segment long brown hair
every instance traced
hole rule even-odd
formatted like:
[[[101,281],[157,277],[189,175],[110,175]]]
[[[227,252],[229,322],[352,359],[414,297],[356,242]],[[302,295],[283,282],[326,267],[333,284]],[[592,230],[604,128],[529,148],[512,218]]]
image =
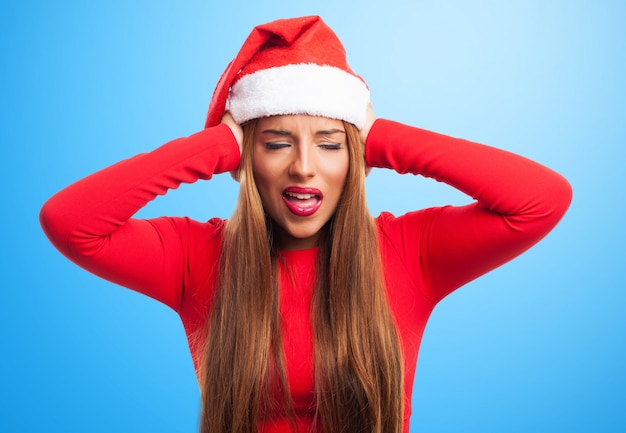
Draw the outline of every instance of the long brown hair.
[[[316,421],[323,432],[401,433],[403,425],[403,360],[395,325],[387,303],[375,223],[368,210],[365,195],[363,147],[356,127],[344,121],[349,151],[349,168],[344,190],[335,214],[323,230],[320,243],[312,317],[315,342],[315,363]],[[207,325],[207,343],[201,370],[202,402],[201,433],[256,433],[259,418],[280,406],[295,428],[295,417],[286,377],[280,330],[276,248],[272,234],[272,224],[264,213],[252,171],[252,147],[254,142],[256,122],[251,120],[244,128],[244,141],[239,175],[240,193],[236,210],[226,226],[223,240],[220,277]],[[283,401],[278,402],[269,397],[277,383],[284,396]]]

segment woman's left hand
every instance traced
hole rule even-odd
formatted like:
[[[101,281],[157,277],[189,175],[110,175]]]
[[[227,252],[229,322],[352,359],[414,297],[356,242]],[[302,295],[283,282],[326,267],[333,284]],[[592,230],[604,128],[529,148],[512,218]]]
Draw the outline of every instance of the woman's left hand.
[[[363,144],[363,148],[365,149],[365,146],[368,135],[371,128],[376,119],[375,113],[374,113],[372,104],[370,102],[367,107],[365,126],[360,130],[360,138]],[[365,175],[367,176],[371,170],[371,167],[367,166],[366,162],[366,166]]]
[[[376,116],[373,110],[373,107],[370,101],[367,107],[366,118],[365,125],[361,128],[360,133],[360,137],[363,144],[365,144],[370,130],[372,126],[376,119]]]

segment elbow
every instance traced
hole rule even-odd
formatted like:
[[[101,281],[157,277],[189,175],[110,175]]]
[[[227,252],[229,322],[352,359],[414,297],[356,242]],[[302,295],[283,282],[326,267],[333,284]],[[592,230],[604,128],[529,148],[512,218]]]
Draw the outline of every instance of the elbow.
[[[571,184],[562,176],[556,173],[556,177],[551,195],[552,199],[552,210],[555,220],[555,224],[558,223],[565,214],[571,204],[573,197],[573,190]]]
[[[553,172],[553,176],[548,178],[544,178],[542,182],[537,183],[537,188],[517,213],[509,215],[506,219],[507,224],[510,229],[522,233],[534,233],[538,240],[548,234],[559,222],[563,218],[571,203],[573,195],[573,191],[571,185],[565,178],[558,174]]]
[[[67,240],[69,237],[70,230],[67,224],[68,219],[67,214],[63,207],[58,205],[54,195],[53,197],[46,201],[40,210],[39,215],[39,221],[44,233],[52,244],[56,248],[66,256],[69,254],[69,248]]]
[[[39,215],[39,221],[40,225],[48,239],[54,244],[57,237],[57,231],[54,229],[58,226],[57,222],[59,219],[57,216],[58,212],[53,203],[53,199],[48,199],[50,200],[46,201],[40,210]]]
[[[573,196],[573,190],[570,184],[565,178],[554,172],[554,178],[549,182],[546,181],[542,198],[529,216],[528,222],[534,225],[541,238],[548,233],[559,223],[566,213],[571,203]]]

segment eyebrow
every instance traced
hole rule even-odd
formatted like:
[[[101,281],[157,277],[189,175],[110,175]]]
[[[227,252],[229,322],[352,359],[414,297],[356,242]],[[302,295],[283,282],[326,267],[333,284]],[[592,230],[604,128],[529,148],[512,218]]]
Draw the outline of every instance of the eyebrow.
[[[339,133],[345,134],[345,131],[340,129],[332,129],[328,130],[324,130],[316,131],[315,135],[330,135],[334,134]]]
[[[283,136],[292,136],[293,134],[290,130],[286,130],[267,129],[262,131],[262,133],[266,133],[271,134]],[[320,130],[315,132],[315,135],[330,135],[334,134],[339,133],[345,134],[345,131],[340,129],[331,129],[327,130]]]

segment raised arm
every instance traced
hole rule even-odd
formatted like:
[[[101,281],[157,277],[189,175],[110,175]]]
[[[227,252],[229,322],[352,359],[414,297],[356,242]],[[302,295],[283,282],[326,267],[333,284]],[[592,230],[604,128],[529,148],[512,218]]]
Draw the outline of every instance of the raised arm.
[[[393,220],[390,224],[396,226],[386,234],[395,238],[391,241],[403,249],[402,254],[416,262],[410,263],[424,283],[425,295],[435,303],[456,288],[517,256],[540,240],[557,224],[569,206],[572,194],[569,184],[562,176],[537,163],[506,151],[385,120],[376,120],[367,138],[366,157],[369,166],[394,169],[398,172],[425,176],[450,185],[471,196],[476,202],[471,205],[427,210]]]
[[[192,183],[200,179],[209,179],[214,174],[235,170],[239,163],[238,143],[229,125],[221,124],[185,138],[174,140],[150,152],[124,160],[91,175],[65,188],[47,201],[41,210],[40,219],[44,231],[56,248],[75,263],[93,273],[111,281],[146,294],[177,310],[180,302],[185,260],[185,238],[188,234],[190,221],[183,218],[159,218],[151,220],[132,219],[133,215],[150,201],[183,183]]]

